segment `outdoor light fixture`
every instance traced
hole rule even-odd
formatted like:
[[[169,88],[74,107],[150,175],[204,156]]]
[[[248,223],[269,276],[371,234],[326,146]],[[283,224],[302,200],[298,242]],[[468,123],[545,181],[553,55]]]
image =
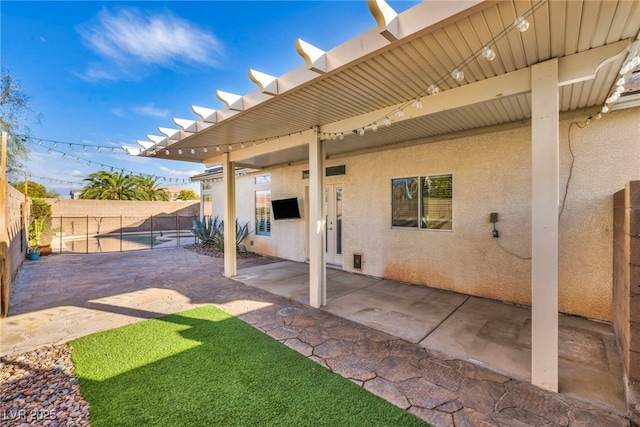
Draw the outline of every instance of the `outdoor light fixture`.
[[[421,109],[423,106],[420,100],[420,96],[416,97],[413,103],[413,107],[416,109]]]
[[[182,150],[180,149],[178,149],[178,154],[181,155],[182,154]]]
[[[427,93],[430,95],[434,95],[440,92],[440,88],[436,85],[432,84],[427,89]]]
[[[520,32],[524,32],[528,29],[530,24],[529,23],[524,17],[519,17],[515,20],[514,25]]]
[[[220,147],[218,146],[216,146],[216,151],[220,152],[218,151],[220,151]]]
[[[167,149],[165,152],[166,155],[169,155],[170,153],[169,149],[168,151]]]
[[[495,59],[496,55],[494,51],[489,46],[485,46],[483,49],[481,56],[483,57],[489,61],[491,61]]]
[[[190,154],[195,154],[195,149],[193,148],[191,148],[190,152],[192,153]]]
[[[373,131],[377,131],[378,127],[377,123],[375,122],[373,122],[371,126],[371,128]]]
[[[207,147],[203,147],[203,152],[206,152],[204,153],[208,152],[208,151]]]
[[[389,127],[391,125],[391,121],[389,117],[387,116],[385,116],[383,123],[385,127]]]
[[[464,72],[457,68],[455,68],[451,73],[452,78],[459,82],[463,81],[464,79]]]

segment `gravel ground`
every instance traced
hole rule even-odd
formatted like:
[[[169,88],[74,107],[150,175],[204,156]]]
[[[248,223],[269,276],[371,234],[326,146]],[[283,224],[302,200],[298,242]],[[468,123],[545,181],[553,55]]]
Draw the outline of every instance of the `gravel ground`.
[[[0,357],[0,426],[47,426],[52,427],[75,426],[89,426],[89,404],[81,397],[78,381],[73,375],[74,366],[70,359],[71,349],[67,344],[46,346],[30,352],[18,353]]]

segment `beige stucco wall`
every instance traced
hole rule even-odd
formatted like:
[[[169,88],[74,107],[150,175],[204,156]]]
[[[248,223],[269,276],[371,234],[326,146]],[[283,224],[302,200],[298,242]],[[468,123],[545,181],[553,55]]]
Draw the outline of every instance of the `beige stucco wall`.
[[[357,252],[364,255],[364,274],[424,285],[526,305],[531,303],[531,125],[526,122],[476,131],[472,134],[414,142],[401,146],[327,160],[327,166],[346,164],[347,175],[327,178],[327,183],[342,183],[344,188],[343,266],[351,272],[352,253]],[[611,320],[612,270],[612,196],[629,181],[640,179],[640,108],[610,113],[582,128],[574,125],[571,130],[571,145],[575,158],[564,209],[560,221],[559,305],[562,312],[606,320]],[[390,228],[390,182],[391,178],[453,173],[453,231]],[[253,236],[253,251],[299,261],[306,260],[306,220],[272,221],[271,237]],[[264,170],[257,174],[271,173],[272,198],[298,197],[303,211],[306,181],[301,179],[302,170],[309,167],[304,164]],[[579,111],[561,116],[560,137],[561,182],[560,203],[570,173],[571,157],[568,146],[569,125],[576,120],[582,126],[589,112]],[[255,174],[237,178],[237,217],[254,225],[254,191],[260,187],[253,185]],[[222,186],[220,182],[215,186],[214,214],[222,215]],[[493,238],[489,215],[492,211],[499,213],[499,239]]]

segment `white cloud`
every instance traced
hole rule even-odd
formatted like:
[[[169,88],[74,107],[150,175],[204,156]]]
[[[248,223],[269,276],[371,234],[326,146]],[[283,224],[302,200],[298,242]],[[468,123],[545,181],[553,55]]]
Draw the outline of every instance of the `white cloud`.
[[[212,34],[188,21],[174,15],[169,10],[162,14],[144,13],[136,9],[126,8],[111,12],[105,8],[97,15],[97,22],[89,23],[77,28],[85,43],[102,59],[99,63],[91,64],[81,77],[89,80],[114,79],[124,78],[131,79],[140,78],[148,65],[155,65],[166,67],[173,67],[180,64],[191,65],[214,65],[221,50],[221,44]]]
[[[72,177],[73,176],[84,176],[87,174],[78,170],[74,170],[70,173]]]
[[[191,170],[189,171],[181,171],[169,168],[164,166],[160,166],[159,168],[163,175],[169,176],[180,177],[190,177],[202,173],[202,171]]]
[[[149,105],[132,107],[131,110],[135,113],[143,116],[154,117],[159,117],[163,118],[168,116],[169,110],[165,109],[161,109],[154,106],[154,104],[147,104]]]
[[[125,116],[124,110],[121,108],[112,108],[111,111],[111,113],[119,117],[124,118]]]

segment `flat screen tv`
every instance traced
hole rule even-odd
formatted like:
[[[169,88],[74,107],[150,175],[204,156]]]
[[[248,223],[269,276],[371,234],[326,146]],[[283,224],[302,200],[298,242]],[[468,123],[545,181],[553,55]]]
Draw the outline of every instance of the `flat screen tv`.
[[[297,198],[294,197],[285,199],[273,200],[271,202],[273,215],[275,220],[287,219],[300,218],[300,215]]]

